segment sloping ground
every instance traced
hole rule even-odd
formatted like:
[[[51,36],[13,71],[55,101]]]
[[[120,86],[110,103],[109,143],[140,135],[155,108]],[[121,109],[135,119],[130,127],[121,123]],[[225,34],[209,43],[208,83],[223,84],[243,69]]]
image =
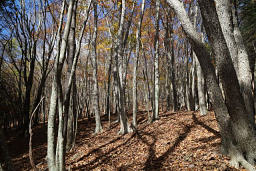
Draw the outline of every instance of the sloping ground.
[[[184,112],[172,113],[169,112],[160,114],[160,120],[148,125],[145,119],[146,114],[139,114],[139,124],[137,132],[128,134],[124,136],[117,135],[119,128],[119,124],[112,124],[110,130],[108,127],[108,121],[103,121],[104,132],[97,135],[93,134],[94,128],[94,124],[90,124],[87,120],[80,121],[79,125],[76,145],[72,152],[67,154],[67,169],[76,170],[235,170],[228,166],[228,159],[220,154],[219,150],[220,142],[220,136],[218,130],[216,121],[213,112],[201,117],[198,113],[188,112]],[[25,140],[12,139],[9,143],[10,150],[17,170],[28,170],[30,167],[27,148],[23,148]],[[42,129],[35,129],[34,146],[34,156],[37,166],[41,169],[46,169],[46,163],[45,159],[46,151],[46,128]],[[17,146],[23,149],[19,151]],[[14,149],[15,143],[17,148]]]

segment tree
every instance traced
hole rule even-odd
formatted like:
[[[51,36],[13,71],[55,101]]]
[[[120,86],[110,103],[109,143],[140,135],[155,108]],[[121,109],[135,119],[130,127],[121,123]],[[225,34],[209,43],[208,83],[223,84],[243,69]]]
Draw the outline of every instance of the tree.
[[[115,41],[116,41],[114,47],[114,54],[113,54],[115,62],[114,72],[114,76],[116,88],[117,91],[118,89],[119,98],[120,102],[119,100],[120,106],[119,104],[120,120],[120,129],[119,134],[125,134],[129,132],[130,130],[129,124],[128,121],[126,114],[125,107],[125,97],[124,86],[125,88],[124,82],[123,71],[124,71],[122,66],[123,64],[122,59],[123,61],[123,57],[121,55],[123,54],[124,48],[123,40],[124,24],[126,4],[125,0],[122,0],[121,7],[121,11],[119,27],[117,34],[117,37]]]
[[[156,8],[155,25],[155,31],[154,48],[154,110],[152,118],[152,121],[159,119],[159,84],[159,29],[160,13],[159,15],[160,7],[160,0],[156,0]]]
[[[198,97],[200,113],[201,115],[205,115],[207,112],[205,92],[205,88],[204,79],[201,67],[199,62],[198,61],[196,55],[195,57],[195,53],[193,53],[194,56],[193,61],[195,65],[196,68],[197,82]],[[198,18],[198,7],[196,5],[192,5],[190,10],[192,11],[192,22],[194,26],[195,30],[197,28]],[[202,42],[204,42],[204,34],[202,33]],[[202,31],[202,29],[200,30]]]
[[[245,104],[241,94],[238,81],[232,61],[219,23],[215,6],[213,1],[204,2],[200,0],[198,1],[202,15],[204,25],[216,59],[216,65],[219,66],[219,72],[224,89],[226,100],[226,105],[224,102],[219,85],[218,87],[216,76],[214,72],[214,68],[210,61],[210,54],[201,42],[200,35],[196,32],[191,23],[181,2],[174,0],[168,0],[167,2],[172,6],[179,18],[185,31],[201,65],[209,92],[210,97],[212,101],[217,120],[220,127],[220,133],[221,131],[223,149],[231,156],[231,163],[238,168],[240,162],[246,169],[254,170],[252,165],[254,162],[255,137],[254,126],[248,119],[248,114],[245,108]],[[231,88],[230,85],[234,85]]]
[[[94,12],[94,30],[92,38],[92,49],[91,58],[93,70],[93,106],[95,117],[96,124],[95,133],[97,133],[102,132],[102,128],[100,118],[99,100],[98,80],[98,76],[97,73],[98,69],[97,58],[97,51],[96,46],[97,46],[96,42],[97,38],[97,22],[98,18],[97,9],[97,5],[96,1],[93,2]]]
[[[250,112],[250,119],[253,124],[255,122],[254,115],[254,106],[252,90],[252,73],[251,75],[249,60],[248,55],[243,42],[240,30],[238,26],[237,14],[236,13],[234,4],[233,4],[228,1],[221,1],[217,0],[216,3],[216,8],[221,27],[226,41],[227,41],[227,45],[234,65],[239,82],[240,88],[240,90],[243,96],[246,105],[246,109],[249,114]],[[231,10],[230,6],[233,5],[232,9]]]
[[[64,139],[63,130],[64,126],[63,111],[63,99],[61,79],[62,71],[65,58],[65,54],[67,45],[67,41],[70,29],[72,16],[72,12],[74,1],[70,0],[69,3],[67,17],[67,22],[65,26],[63,36],[61,40],[61,29],[63,21],[63,15],[65,7],[65,2],[63,1],[62,9],[61,14],[57,36],[58,38],[57,43],[58,49],[58,53],[55,60],[54,69],[54,79],[52,85],[51,99],[50,104],[48,120],[47,139],[47,157],[48,167],[50,171],[59,170],[64,170],[65,166],[64,155],[65,157],[64,144]],[[55,151],[55,116],[57,112],[58,108],[59,119],[58,132],[57,145]]]
[[[144,13],[145,5],[145,0],[143,0],[141,3],[141,7],[140,18],[138,24],[138,26],[136,34],[136,48],[134,64],[133,77],[133,126],[136,127],[137,127],[137,68],[139,56],[140,50],[140,46],[141,40],[140,42],[141,34],[141,30]]]

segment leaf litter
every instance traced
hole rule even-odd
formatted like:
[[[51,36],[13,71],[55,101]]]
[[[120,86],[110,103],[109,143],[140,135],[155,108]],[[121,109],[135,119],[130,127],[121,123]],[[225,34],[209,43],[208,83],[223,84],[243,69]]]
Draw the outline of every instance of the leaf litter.
[[[130,133],[122,136],[117,134],[120,128],[118,123],[112,123],[110,129],[107,119],[102,118],[102,123],[104,130],[102,133],[95,135],[94,133],[95,124],[93,120],[83,119],[85,120],[79,120],[76,144],[72,151],[67,153],[66,158],[66,168],[72,170],[164,170],[237,170],[229,166],[229,158],[221,154],[219,149],[221,140],[216,120],[214,116],[214,112],[210,112],[204,116],[200,116],[199,112],[190,112],[181,111],[177,112],[160,112],[160,119],[148,125],[146,118],[147,116],[146,112],[139,112],[138,117],[138,127],[136,132]],[[28,138],[22,138],[15,134],[10,132],[7,136],[10,153],[14,163],[16,170],[30,170],[31,168],[29,161],[28,150]],[[40,125],[34,129],[33,146],[33,154],[35,163],[40,170],[47,170],[46,153],[47,149],[46,142],[47,129],[45,125]],[[132,114],[130,113],[130,120]]]

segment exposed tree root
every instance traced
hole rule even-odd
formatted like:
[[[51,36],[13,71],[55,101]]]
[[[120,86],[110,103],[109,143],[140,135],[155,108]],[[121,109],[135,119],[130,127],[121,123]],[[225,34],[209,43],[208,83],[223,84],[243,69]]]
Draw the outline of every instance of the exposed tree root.
[[[231,145],[232,147],[230,148],[230,152],[229,154],[231,158],[230,163],[231,166],[236,168],[238,169],[240,165],[244,167],[246,170],[251,171],[256,171],[255,167],[251,164],[248,162],[249,160],[254,160],[254,158],[248,158],[250,159],[247,161],[245,158],[242,153],[238,150],[237,149],[237,148],[232,145]]]

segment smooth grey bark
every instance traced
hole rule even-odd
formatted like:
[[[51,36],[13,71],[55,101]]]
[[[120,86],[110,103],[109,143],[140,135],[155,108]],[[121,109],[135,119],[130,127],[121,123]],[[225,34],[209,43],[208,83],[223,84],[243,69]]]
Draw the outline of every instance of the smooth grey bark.
[[[111,44],[110,50],[110,55],[108,63],[108,70],[107,74],[108,78],[107,84],[106,101],[106,105],[105,114],[109,115],[108,116],[109,122],[109,128],[111,124],[111,108],[110,110],[111,104],[111,99],[110,101],[111,95],[111,79],[113,67],[112,65],[113,61],[113,44]],[[109,26],[108,18],[107,21],[108,31],[111,37],[112,42],[114,41],[113,38],[110,25]]]
[[[124,84],[122,76],[123,75],[122,70],[123,72],[122,63],[122,58],[121,54],[123,50],[122,42],[123,38],[122,34],[124,29],[124,24],[126,4],[125,0],[122,0],[121,8],[121,12],[120,19],[119,28],[117,33],[117,37],[114,48],[114,52],[113,56],[115,60],[114,76],[115,78],[115,85],[118,92],[119,97],[119,101],[120,105],[117,106],[119,106],[120,120],[120,129],[119,134],[125,134],[129,132],[130,132],[130,130],[128,120],[126,114],[125,108],[124,89]]]
[[[198,103],[201,115],[206,115],[207,113],[206,99],[205,95],[205,91],[204,78],[200,64],[197,58],[198,57],[195,57],[193,63],[194,61],[196,71],[197,81],[197,87]],[[195,30],[196,29],[198,21],[197,22],[198,16],[198,11],[197,6],[192,6],[191,9],[190,9],[193,15],[192,16],[192,22],[194,26]],[[202,41],[204,44],[204,39],[203,34],[202,32]],[[195,81],[195,76],[194,79]],[[197,104],[197,99],[196,102]]]
[[[136,33],[136,50],[134,60],[133,77],[133,121],[132,123],[135,128],[137,127],[137,68],[139,56],[140,51],[140,47],[141,29],[144,14],[145,4],[145,0],[142,0],[141,5],[140,19],[138,25],[138,27]]]
[[[197,81],[198,95],[199,107],[200,111],[200,115],[206,115],[207,113],[206,99],[205,94],[206,94],[205,91],[204,78],[200,64],[197,59],[198,58],[195,58],[197,65],[196,69],[197,73]]]
[[[234,30],[234,36],[238,51],[238,70],[239,72],[238,79],[240,87],[240,90],[243,96],[245,104],[246,109],[249,114],[250,120],[254,125],[255,123],[255,117],[254,102],[253,97],[252,78],[252,74],[250,69],[250,65],[249,58],[246,48],[244,44],[241,32],[238,25],[238,19],[236,5],[236,0],[233,2],[234,6],[232,9],[233,18]]]
[[[52,83],[52,87],[50,101],[49,112],[48,117],[47,136],[47,161],[48,167],[50,171],[55,171],[56,169],[56,165],[55,156],[56,158],[55,149],[55,119],[56,115],[57,99],[57,85],[56,81],[57,73],[57,62],[56,60],[54,65],[55,69],[55,72],[54,79]],[[63,1],[60,18],[60,24],[58,29],[57,38],[57,45],[59,49],[60,47],[60,38],[61,26],[63,22],[63,15],[65,8],[65,2]]]
[[[234,36],[234,31],[232,17],[231,5],[230,1],[226,0],[215,0],[216,4],[216,9],[218,16],[219,20],[222,30],[224,36],[233,62],[236,72],[237,76],[239,76],[238,63],[238,52],[237,47]]]
[[[254,170],[253,166],[248,163],[243,156],[243,152],[238,150],[244,149],[247,153],[247,159],[251,159],[251,152],[246,150],[246,148],[240,148],[250,145],[253,147],[253,138],[252,133],[254,133],[253,129],[245,118],[244,112],[246,114],[245,108],[241,102],[241,98],[236,98],[242,96],[239,90],[238,80],[237,80],[235,72],[224,38],[220,29],[219,22],[215,20],[217,20],[217,16],[216,11],[214,6],[214,2],[210,1],[205,2],[199,1],[200,8],[203,15],[204,26],[206,27],[206,31],[209,37],[210,41],[214,47],[213,48],[222,53],[222,57],[218,52],[215,51],[217,60],[219,65],[221,64],[222,69],[225,68],[226,76],[224,71],[222,77],[225,81],[225,90],[228,97],[226,106],[219,87],[217,83],[217,79],[215,73],[213,65],[211,64],[209,56],[210,56],[205,47],[201,42],[200,35],[194,30],[192,25],[187,16],[184,8],[182,3],[176,0],[167,0],[169,4],[173,7],[180,20],[185,31],[197,56],[202,68],[206,81],[209,92],[209,95],[212,100],[212,102],[218,123],[220,127],[220,132],[222,136],[222,144],[224,148],[231,156],[231,160],[233,164],[238,164],[239,161],[246,169],[250,170]],[[235,87],[230,90],[226,89],[227,83],[232,83],[228,86],[235,84]],[[234,145],[231,140],[236,140],[236,142],[239,142],[239,145]],[[232,123],[229,116],[234,117],[233,121]],[[248,140],[247,143],[242,143],[243,140]],[[232,101],[230,97],[237,97]],[[232,78],[227,78],[227,75],[232,76]],[[244,133],[241,136],[241,130]],[[210,33],[208,29],[212,29]],[[214,42],[218,39],[218,43]],[[234,104],[238,106],[234,108]],[[225,50],[223,53],[223,49]],[[230,93],[234,93],[233,95]],[[240,122],[233,122],[238,121]]]
[[[143,71],[143,76],[145,84],[144,82],[145,99],[147,112],[148,118],[150,118],[150,106],[149,108],[150,102],[150,98],[149,97],[150,91],[148,87],[149,87],[148,84],[148,82],[146,76],[144,68]]]
[[[66,54],[67,41],[70,29],[71,23],[73,4],[74,6],[74,0],[70,0],[69,3],[67,15],[67,21],[64,30],[62,39],[61,37],[61,28],[63,21],[63,15],[65,7],[65,2],[63,2],[60,19],[60,24],[58,29],[57,38],[58,36],[57,43],[58,53],[54,65],[54,79],[52,83],[52,88],[50,106],[48,118],[47,142],[47,159],[48,167],[50,171],[61,170],[65,170],[65,162],[64,157],[65,153],[64,148],[63,121],[64,123],[63,116],[63,98],[61,80],[62,71],[64,62]],[[54,134],[55,130],[54,128],[55,118],[57,107],[59,114],[59,122],[58,131],[57,146],[55,151],[54,139],[55,137]],[[58,106],[56,105],[58,100]]]
[[[196,79],[197,75],[196,70],[197,66],[196,65],[196,58],[197,58],[195,53],[193,50],[192,55],[192,65],[190,73],[191,75],[191,83],[192,99],[193,103],[192,104],[192,110],[196,110],[198,109],[198,105],[197,92],[196,94],[197,90],[197,86]]]
[[[123,93],[124,105],[124,111],[126,111],[127,107],[125,106],[129,105],[129,100],[127,104],[126,102],[126,98],[128,101],[129,97],[129,92],[127,93],[128,95],[128,97],[126,97],[126,88],[127,80],[126,78],[128,69],[128,65],[130,60],[131,54],[133,48],[129,47],[131,46],[131,41],[130,41],[128,42],[128,37],[129,35],[130,29],[132,22],[132,20],[134,15],[135,3],[136,5],[135,0],[133,3],[131,15],[129,16],[127,24],[124,28],[123,32],[124,32],[122,44],[122,49],[120,55],[122,57],[120,61],[121,63],[119,71],[120,76],[122,85],[123,85],[123,89],[124,95]],[[128,43],[128,45],[126,48],[127,43],[127,41]]]
[[[255,134],[254,123],[251,122],[250,117],[251,114],[246,110],[246,105],[243,98],[242,94],[240,91],[239,83],[231,58],[230,54],[223,35],[221,31],[221,27],[219,23],[214,3],[208,1],[207,5],[200,0],[199,3],[203,18],[205,28],[209,39],[212,45],[216,58],[216,63],[219,67],[219,71],[220,79],[223,84],[224,91],[226,99],[226,103],[232,120],[231,124],[234,138],[238,144],[236,146],[240,152],[240,156],[241,155],[245,154],[247,160],[250,164],[254,164],[256,146],[255,142]],[[238,157],[232,161],[235,163],[239,162]],[[232,87],[229,86],[232,85]]]
[[[250,70],[249,60],[247,52],[245,48],[240,30],[237,23],[237,18],[235,10],[235,5],[232,7],[233,4],[230,1],[226,0],[216,0],[216,9],[222,30],[225,39],[232,59],[238,78],[239,83],[240,87],[240,90],[242,94],[246,105],[246,109],[251,115],[249,116],[252,123],[255,123],[254,114],[253,96],[252,91],[252,74]]]
[[[152,118],[153,119],[152,121],[160,119],[159,118],[159,75],[160,77],[159,72],[159,26],[160,16],[159,12],[160,8],[160,0],[156,0],[156,7],[155,26],[155,30],[154,47],[154,103],[155,101],[154,106],[155,112],[152,114],[154,114]]]
[[[202,115],[206,115],[208,111],[207,110],[206,94],[205,81],[202,70],[201,66],[197,58],[195,58],[196,62],[197,70],[197,83],[198,93],[198,97],[200,113]],[[202,32],[202,41],[204,44],[204,37]]]
[[[149,80],[148,75],[148,66],[146,57],[144,47],[142,42],[141,46],[142,45],[143,54],[144,62],[144,67],[143,72],[144,80],[146,81],[147,87],[147,95],[148,93],[147,97],[149,98],[147,98],[148,114],[148,123],[150,123],[152,119],[152,116],[154,115],[150,114],[149,109],[149,105],[151,101],[151,109],[153,114],[153,99],[150,97],[152,96],[151,93]]]
[[[185,88],[186,96],[185,94],[186,100],[186,106],[188,111],[191,111],[191,105],[192,107],[191,103],[194,103],[191,100],[191,93],[192,95],[191,91],[190,80],[192,79],[190,79],[189,64],[188,66],[189,62],[189,52],[188,41],[185,41],[187,42],[183,42],[186,44],[185,49],[186,47],[185,51],[186,49],[186,66],[185,70],[186,68],[185,84]]]
[[[197,73],[198,63],[196,55],[192,49],[191,53],[192,59],[191,76],[191,90],[192,94],[191,99],[192,102],[191,103],[192,107],[191,105],[192,110],[197,110],[199,105],[198,102],[199,101],[197,97],[198,97],[198,93],[197,88],[198,88],[196,80],[197,80]],[[196,31],[197,30],[197,26],[198,10],[198,6],[196,4],[192,4],[189,11],[189,16],[194,27]]]
[[[168,58],[168,55],[164,55],[166,56],[166,61],[167,65],[166,69],[165,82],[165,90],[166,106],[166,110],[165,110],[166,112],[170,110],[170,104],[171,100],[170,93],[171,95],[170,82],[170,74],[169,70],[170,66],[170,62]]]
[[[175,41],[171,40],[171,66],[170,70],[171,74],[171,83],[172,95],[173,99],[172,103],[173,101],[172,107],[173,105],[173,112],[177,111],[178,109],[177,93],[176,84],[176,79],[175,72],[176,74],[175,66],[175,62],[174,47],[174,42]]]
[[[70,31],[68,39],[67,58],[67,71],[65,83],[65,97],[64,106],[65,110],[64,115],[64,132],[63,130],[64,137],[64,141],[65,151],[69,151],[71,148],[72,143],[73,139],[73,127],[74,117],[75,113],[73,113],[73,109],[77,108],[76,107],[73,102],[74,97],[74,92],[70,93],[69,92],[69,86],[68,88],[69,79],[71,75],[72,65],[74,61],[76,49],[75,35],[76,27],[76,17],[77,1],[74,6],[72,11],[72,15]],[[72,81],[72,85],[71,83],[72,88],[76,86],[76,82],[74,74]]]
[[[167,19],[165,24],[164,22],[165,32],[164,46],[167,59],[167,68],[166,66],[167,72],[166,71],[167,77],[167,83],[166,87],[167,101],[167,110],[170,110],[170,106],[172,106],[172,110],[175,111],[177,110],[177,93],[175,79],[175,65],[174,67],[175,62],[173,42],[172,33],[173,35],[173,19],[169,16],[168,12],[166,15]]]
[[[74,137],[75,137],[74,125],[75,125],[77,115],[76,90],[77,87],[76,82],[76,70],[80,52],[82,40],[84,33],[84,32],[89,16],[90,9],[92,0],[88,0],[88,6],[86,12],[86,16],[79,34],[77,45],[76,46],[75,37],[75,27],[76,11],[77,3],[76,1],[72,11],[72,16],[71,27],[69,35],[69,51],[68,55],[70,55],[68,61],[69,59],[68,69],[67,80],[64,105],[64,129],[63,133],[66,141],[68,141],[64,143],[67,148],[67,150],[70,150],[75,141]],[[72,100],[72,109],[71,106],[71,98]],[[72,98],[71,95],[71,91],[72,93]]]
[[[106,97],[106,105],[105,114],[109,115],[108,116],[109,122],[109,127],[111,123],[111,107],[110,109],[111,103],[111,99],[110,101],[111,95],[111,77],[112,73],[111,75],[112,69],[112,61],[113,57],[112,56],[112,52],[113,48],[111,46],[111,52],[109,61],[108,74],[107,88]]]
[[[92,94],[93,98],[92,101],[92,105],[95,116],[96,125],[95,132],[96,133],[102,132],[102,129],[100,117],[99,99],[98,78],[97,80],[98,75],[97,72],[98,72],[97,55],[97,43],[96,45],[97,37],[97,24],[98,20],[97,7],[97,2],[95,1],[93,1],[94,13],[94,30],[92,38],[92,48],[91,59],[93,70],[93,90]]]

